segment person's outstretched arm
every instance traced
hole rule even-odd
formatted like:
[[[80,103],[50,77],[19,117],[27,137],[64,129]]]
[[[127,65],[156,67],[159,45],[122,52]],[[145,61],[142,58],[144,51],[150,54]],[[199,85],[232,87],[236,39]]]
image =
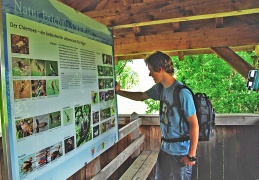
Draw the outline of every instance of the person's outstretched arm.
[[[144,92],[135,92],[125,91],[120,89],[120,86],[117,82],[116,85],[116,93],[121,96],[128,98],[132,100],[139,101],[143,101],[149,98],[147,94]]]

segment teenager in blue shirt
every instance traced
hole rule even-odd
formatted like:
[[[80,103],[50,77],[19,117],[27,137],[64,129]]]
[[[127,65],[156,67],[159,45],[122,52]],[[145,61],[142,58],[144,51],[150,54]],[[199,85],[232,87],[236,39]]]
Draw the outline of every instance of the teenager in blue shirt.
[[[196,153],[198,141],[199,131],[198,119],[197,119],[195,107],[191,92],[185,88],[180,91],[180,102],[185,116],[189,124],[189,128],[188,129],[185,123],[180,123],[180,116],[174,105],[173,107],[173,92],[176,87],[182,83],[176,80],[173,76],[174,71],[173,67],[173,63],[170,57],[163,53],[158,51],[148,57],[145,61],[148,68],[152,77],[156,84],[148,90],[144,92],[134,92],[124,91],[120,89],[120,86],[117,82],[116,89],[117,94],[130,99],[138,101],[143,101],[150,98],[156,100],[160,100],[160,128],[162,137],[165,138],[162,142],[156,165],[156,169],[155,180],[191,180],[192,168],[196,161]],[[165,139],[169,139],[178,138],[189,134],[190,140],[179,142],[169,142]],[[163,88],[160,88],[162,84]]]

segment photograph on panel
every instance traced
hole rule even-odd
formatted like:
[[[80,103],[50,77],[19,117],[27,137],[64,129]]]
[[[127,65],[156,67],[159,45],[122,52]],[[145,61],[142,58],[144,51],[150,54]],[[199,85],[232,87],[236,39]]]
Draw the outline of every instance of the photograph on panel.
[[[74,150],[75,147],[74,142],[75,144],[74,137],[73,135],[72,137],[70,137],[64,140],[65,152],[65,154],[69,153],[70,151]]]
[[[103,64],[107,64],[112,65],[112,56],[111,55],[103,54],[102,55]]]
[[[63,155],[63,150],[62,141],[59,142],[50,147],[50,151],[51,161],[53,161],[57,159]]]
[[[29,54],[29,39],[28,37],[15,34],[11,34],[11,51],[12,53],[25,54]]]
[[[35,116],[34,119],[34,132],[37,133],[43,132],[49,129],[49,122],[48,124],[49,117],[48,119],[48,114],[44,114],[44,115]]]
[[[20,179],[23,179],[29,174],[36,170],[36,159],[35,154],[29,154],[31,155],[27,155],[19,159],[18,160],[18,166],[20,170],[19,173]]]
[[[98,134],[100,133],[99,130],[99,125],[95,126],[93,128],[93,138],[94,138],[100,135]]]
[[[12,57],[12,75],[15,76],[29,76],[31,75],[30,60],[29,58]]]
[[[32,91],[31,94],[32,98],[42,97],[47,95],[46,92],[46,80],[31,80],[31,85],[32,89],[31,87]]]
[[[53,112],[48,114],[49,118],[49,129],[56,128],[61,126],[61,112],[59,111],[55,111],[57,112]]]
[[[47,80],[46,83],[46,90],[47,96],[55,95],[59,95],[60,93],[59,88],[60,90],[59,85],[59,79],[49,79],[51,80]]]
[[[75,120],[76,138],[76,146],[78,147],[91,140],[92,138],[92,134],[91,111],[91,106],[90,104],[86,104],[81,106],[75,107]]]
[[[19,139],[30,136],[33,134],[33,118],[26,118],[24,119],[17,120],[15,123],[16,125],[16,139]]]
[[[45,62],[44,60],[32,59],[31,58],[30,64],[31,72],[31,76],[45,76]]]
[[[18,99],[31,98],[31,81],[29,80],[14,80],[13,83],[13,87],[14,99]]]
[[[66,108],[68,109],[64,109],[63,112],[63,122],[64,126],[67,125],[74,123],[73,122],[73,108]]]
[[[98,92],[93,92],[92,90],[91,94],[92,104],[98,104],[99,103],[99,99]]]
[[[113,76],[113,68],[110,66],[102,66],[98,65],[97,68],[98,72],[98,76]]]
[[[93,119],[93,124],[95,124],[99,122],[99,111],[94,112],[92,113]]]
[[[36,153],[36,165],[37,169],[41,168],[46,165],[51,161],[50,152],[50,147],[49,147],[42,149]]]
[[[58,62],[56,61],[45,61],[46,72],[46,76],[58,76]]]

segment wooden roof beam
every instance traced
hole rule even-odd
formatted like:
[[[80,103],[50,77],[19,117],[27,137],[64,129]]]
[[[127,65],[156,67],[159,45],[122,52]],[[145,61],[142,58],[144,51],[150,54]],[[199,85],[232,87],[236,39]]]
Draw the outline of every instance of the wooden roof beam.
[[[115,59],[116,57],[117,61],[124,60],[137,59],[141,59],[145,58],[152,53],[154,52],[152,51],[153,52],[150,51],[145,54],[141,53],[129,54],[122,55],[124,54],[116,55],[115,53]],[[203,54],[216,54],[209,48],[205,48],[203,49],[192,49],[184,50],[183,52],[184,56],[192,55]],[[249,46],[240,46],[230,47],[234,52],[245,51],[253,51],[255,46],[251,45],[247,45]],[[168,51],[162,51],[164,52],[170,56],[179,56],[178,50],[172,50]]]
[[[169,0],[171,1],[157,1],[142,3],[133,4],[126,6],[115,6],[112,8],[107,8],[100,10],[85,12],[83,13],[106,25],[115,29],[127,28],[131,28],[135,26],[144,26],[168,23],[196,20],[234,16],[244,15],[249,14],[254,14],[259,12],[259,1],[257,0],[236,1],[228,0],[220,0],[216,1],[212,0],[203,1],[205,0],[187,1]]]
[[[219,56],[224,60],[231,66],[239,73],[245,78],[247,78],[247,77],[249,70],[255,69],[255,68],[244,60],[239,56],[232,50],[228,47],[212,47],[211,49]]]
[[[130,54],[146,54],[152,50],[167,51],[171,51],[175,50],[179,51],[183,51],[191,49],[205,49],[209,47],[237,46],[255,45],[259,43],[259,25],[246,25],[248,26],[236,27],[229,27],[210,29],[202,29],[194,31],[184,32],[177,32],[177,36],[175,32],[169,31],[166,33],[153,35],[143,36],[139,36],[134,38],[130,37],[115,39],[114,38],[115,55],[118,56]],[[158,38],[163,43],[157,43]]]

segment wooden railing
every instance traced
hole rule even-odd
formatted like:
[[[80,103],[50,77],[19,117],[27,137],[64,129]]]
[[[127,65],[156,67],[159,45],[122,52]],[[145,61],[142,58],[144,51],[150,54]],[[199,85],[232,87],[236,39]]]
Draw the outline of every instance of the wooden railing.
[[[216,127],[214,137],[208,142],[199,142],[198,149],[198,159],[197,163],[193,168],[193,180],[199,179],[200,180],[236,180],[254,180],[259,179],[259,114],[216,114]],[[120,141],[92,161],[73,175],[67,180],[76,180],[91,179],[103,170],[110,163],[131,145],[134,139],[134,133],[129,133],[130,129],[139,126],[140,121],[142,121],[138,131],[145,137],[144,142],[140,147],[138,151],[151,150],[159,150],[161,137],[160,132],[158,115],[139,115],[138,121],[134,122],[131,128],[126,128],[122,128],[131,121],[129,114],[119,115],[120,135]],[[118,179],[125,172],[135,159],[135,156],[128,156],[126,160],[122,162],[116,170],[112,170],[109,179]],[[3,164],[3,158],[2,149],[0,149],[0,180],[4,179]]]

